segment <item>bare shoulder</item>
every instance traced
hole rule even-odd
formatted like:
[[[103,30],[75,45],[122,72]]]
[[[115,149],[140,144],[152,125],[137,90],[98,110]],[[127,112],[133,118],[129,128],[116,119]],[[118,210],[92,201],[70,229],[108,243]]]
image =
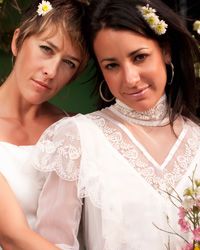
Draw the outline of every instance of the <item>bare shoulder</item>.
[[[56,106],[50,103],[45,103],[43,106],[43,107],[42,111],[40,115],[42,119],[45,118],[51,123],[53,123],[63,118],[63,117],[70,116],[72,116],[67,111],[63,110]]]
[[[50,117],[54,118],[58,120],[64,117],[71,117],[76,115],[77,113],[72,112],[65,110],[61,109],[58,107],[50,103],[46,103],[45,106],[45,113],[48,112]]]

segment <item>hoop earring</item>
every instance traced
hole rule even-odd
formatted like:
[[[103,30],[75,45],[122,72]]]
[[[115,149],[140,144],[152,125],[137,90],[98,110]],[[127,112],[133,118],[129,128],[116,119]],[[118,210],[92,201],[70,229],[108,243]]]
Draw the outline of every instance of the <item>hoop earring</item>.
[[[171,69],[171,78],[169,82],[168,81],[168,85],[171,85],[173,81],[174,77],[174,66],[172,62],[169,62],[171,63],[167,65],[170,65]]]
[[[105,81],[106,80],[102,80],[99,86],[99,93],[102,100],[106,102],[110,102],[114,100],[115,99],[114,95],[111,99],[107,99],[103,96],[102,91],[102,86]]]

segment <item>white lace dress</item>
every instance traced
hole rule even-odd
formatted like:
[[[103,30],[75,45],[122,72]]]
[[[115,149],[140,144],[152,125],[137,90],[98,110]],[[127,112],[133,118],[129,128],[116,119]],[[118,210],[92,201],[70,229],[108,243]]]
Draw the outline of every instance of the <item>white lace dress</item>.
[[[42,234],[42,226],[48,217],[48,203],[55,203],[55,213],[59,214],[61,220],[68,222],[68,235],[66,239],[73,249],[78,249],[76,238],[81,214],[83,210],[83,228],[85,245],[87,250],[150,250],[179,249],[186,243],[178,237],[166,233],[156,228],[156,226],[170,232],[166,217],[169,216],[169,224],[179,233],[177,210],[162,190],[169,190],[172,186],[180,195],[189,183],[189,177],[197,165],[196,174],[200,175],[200,128],[192,122],[181,117],[177,119],[180,128],[176,140],[162,145],[163,138],[160,136],[160,152],[151,151],[154,142],[151,136],[151,130],[148,129],[149,139],[142,138],[142,132],[138,135],[127,126],[120,122],[121,119],[108,108],[85,116],[81,115],[68,119],[64,118],[47,129],[38,143],[35,161],[35,167],[42,171],[49,172],[49,180],[46,184],[46,200],[41,207],[40,223],[38,223],[38,231]],[[59,188],[55,193],[53,189],[57,181]],[[165,127],[157,127],[158,134]],[[63,211],[69,214],[63,218]],[[82,201],[84,201],[84,208],[82,211]]]
[[[30,165],[30,161],[34,146],[17,146],[13,144],[0,141],[0,153],[1,157],[0,172],[6,179],[10,186],[14,192],[27,218],[30,227],[34,229],[34,227],[36,220],[36,216],[38,205],[38,198],[44,184],[45,178],[44,174],[39,172]]]
[[[29,224],[32,229],[35,230],[35,225],[41,221],[38,211],[45,201],[46,196],[42,194],[46,193],[45,192],[46,182],[49,183],[48,177],[46,173],[40,172],[34,168],[32,162],[35,145],[25,146],[19,146],[9,143],[0,141],[0,153],[1,157],[0,172],[6,179],[10,186],[14,192],[19,203],[23,210]],[[49,202],[47,207],[44,211],[44,213],[49,212],[49,216],[48,220],[41,222],[42,228],[46,238],[53,243],[55,243],[60,249],[67,250],[72,249],[67,243],[69,239],[68,232],[69,222],[61,219],[59,212],[58,215],[59,219],[55,216],[51,216],[51,207],[55,208],[56,202],[52,200],[52,203]],[[54,185],[54,193],[59,192],[59,185]],[[68,214],[68,211],[63,211],[62,215]],[[71,194],[71,190],[67,189],[65,194],[70,191]],[[50,191],[52,194],[53,192],[51,189]],[[52,175],[51,177],[51,183],[52,181]],[[37,224],[37,230],[39,227]],[[62,183],[62,180],[59,181]],[[74,237],[73,240],[74,243]]]

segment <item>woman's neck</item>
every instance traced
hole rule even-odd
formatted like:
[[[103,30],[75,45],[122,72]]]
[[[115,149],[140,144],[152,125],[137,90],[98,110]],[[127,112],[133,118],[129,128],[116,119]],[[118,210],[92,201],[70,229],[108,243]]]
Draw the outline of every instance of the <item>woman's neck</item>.
[[[115,104],[109,108],[117,115],[124,120],[128,121],[130,123],[136,124],[144,126],[164,126],[168,124],[169,124],[169,117],[167,101],[166,95],[163,95],[153,108],[150,109],[146,111],[140,112],[136,111],[132,109],[128,106],[117,99]]]

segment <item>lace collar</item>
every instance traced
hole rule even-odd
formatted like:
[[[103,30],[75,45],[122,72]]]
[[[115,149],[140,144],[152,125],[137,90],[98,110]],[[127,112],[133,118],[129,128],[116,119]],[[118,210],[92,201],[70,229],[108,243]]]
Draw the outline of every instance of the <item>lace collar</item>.
[[[132,109],[128,106],[120,101],[121,100],[116,99],[116,103],[110,107],[111,111],[120,117],[124,120],[128,121],[130,123],[146,126],[164,126],[168,124],[169,124],[169,116],[168,111],[167,100],[166,95],[163,95],[154,107],[146,111],[142,112],[138,112]]]

